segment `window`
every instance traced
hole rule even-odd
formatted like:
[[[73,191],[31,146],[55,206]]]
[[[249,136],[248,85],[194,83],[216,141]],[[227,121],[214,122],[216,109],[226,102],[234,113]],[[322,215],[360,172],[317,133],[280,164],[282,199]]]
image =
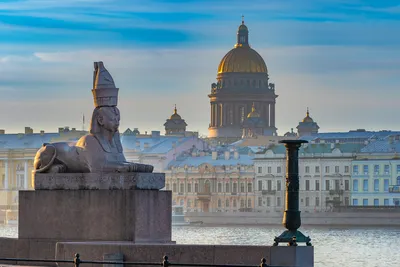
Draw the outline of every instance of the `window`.
[[[389,199],[384,199],[384,206],[389,206]]]
[[[357,192],[359,188],[357,187],[359,187],[358,184],[358,180],[353,180],[353,191],[356,191]]]
[[[233,201],[233,207],[236,208],[237,206],[237,202],[235,198]]]
[[[330,182],[331,181],[327,180],[325,182],[326,187],[325,190],[328,191],[330,190]]]
[[[230,199],[226,199],[225,206],[227,208],[230,206],[229,203],[230,205],[229,200]]]
[[[262,189],[262,181],[258,181],[258,190],[261,191]]]
[[[188,199],[186,205],[187,203],[187,208],[191,208],[191,201],[192,200]]]
[[[199,187],[198,183],[195,183],[195,191],[196,193],[199,192]]]
[[[277,167],[277,173],[281,173],[281,167]]]
[[[225,188],[225,192],[229,192],[228,193],[230,192],[230,188],[229,183],[226,183]]]
[[[267,197],[267,206],[269,207],[271,205],[271,201],[270,197]]]
[[[245,207],[245,203],[244,199],[241,199],[240,203],[240,207],[243,208]]]
[[[245,192],[245,187],[244,183],[241,183],[240,186],[240,192],[243,193]]]
[[[262,167],[258,167],[258,173],[262,173]]]
[[[194,208],[197,208],[198,204],[197,199],[195,199],[194,202]]]
[[[345,173],[349,173],[349,166],[345,166],[345,170],[344,171]]]
[[[335,166],[335,173],[339,173],[339,166]]]
[[[400,176],[397,177],[397,183],[396,181],[397,184],[395,185],[400,185]]]
[[[315,173],[320,173],[320,168],[321,167],[317,166],[315,168]]]
[[[319,197],[316,197],[315,200],[315,206],[318,207],[319,207],[320,203],[320,201]]]
[[[387,192],[389,191],[389,179],[385,179],[384,182],[384,191]]]
[[[369,180],[365,179],[363,181],[363,191],[368,192],[368,181]]]
[[[329,173],[330,169],[329,171],[329,166],[325,166],[325,173]]]
[[[385,174],[389,174],[389,165],[385,165],[384,168],[384,172]]]
[[[240,121],[242,124],[245,118],[245,108],[244,107],[240,107],[240,114],[241,118],[240,116]]]
[[[180,183],[180,190],[179,190],[182,194],[184,191],[184,184],[182,183]]]
[[[278,180],[277,183],[277,191],[281,191],[281,181]]]
[[[358,172],[358,165],[354,165],[353,168],[353,172],[354,174],[358,174],[359,170]],[[353,199],[353,201],[354,201],[354,200]]]
[[[184,200],[182,198],[180,201],[180,206],[184,206]]]
[[[189,192],[190,194],[191,190],[191,184],[189,184],[191,183],[187,184],[187,192]]]
[[[170,184],[168,182],[166,185],[166,190],[170,190]]]
[[[310,172],[310,168],[311,167],[307,166],[305,168],[305,173],[309,173]]]
[[[400,173],[400,165],[397,165],[397,173]]]
[[[175,183],[173,183],[173,192],[177,192],[177,184]]]
[[[237,183],[233,183],[233,188],[232,192],[235,193],[237,193]]]
[[[345,180],[345,189],[343,190],[348,191],[350,190],[349,180]]]
[[[310,180],[306,180],[305,183],[305,190],[308,191],[310,190]]]
[[[379,199],[374,199],[374,206],[379,206]]]
[[[218,208],[221,208],[222,204],[222,203],[221,199],[218,199]]]
[[[345,205],[348,206],[349,204],[349,197],[345,197]]]
[[[340,181],[339,180],[335,180],[335,190],[339,190],[340,188]]]
[[[309,205],[309,197],[306,197],[305,201],[306,199],[305,203],[305,206],[308,207]]]
[[[319,180],[315,180],[315,189],[316,191],[320,191],[320,181]]]
[[[364,174],[368,174],[368,165],[363,165],[363,172]]]
[[[379,181],[380,180],[376,179],[374,181],[374,190],[375,192],[379,191]]]
[[[379,166],[380,165],[374,165],[374,172],[375,174],[379,174],[379,170],[380,172],[379,168],[380,169]]]
[[[247,202],[247,207],[250,208],[251,208],[252,204],[251,199],[248,199]]]
[[[222,183],[218,183],[218,189],[217,187],[218,192],[222,192]]]
[[[267,182],[267,187],[268,191],[271,191],[272,189],[272,182],[273,181],[269,180]]]
[[[353,199],[353,206],[358,206],[358,199]]]
[[[277,197],[276,201],[277,199],[277,206],[280,207],[281,205],[281,198],[279,197]]]
[[[368,199],[363,199],[363,206],[368,206]]]
[[[248,193],[252,192],[252,183],[248,183],[247,188],[247,192],[250,192]]]
[[[262,197],[258,197],[258,206],[260,206],[261,208],[262,204]]]
[[[272,168],[270,167],[269,168],[268,166],[267,171],[269,174],[272,172]]]

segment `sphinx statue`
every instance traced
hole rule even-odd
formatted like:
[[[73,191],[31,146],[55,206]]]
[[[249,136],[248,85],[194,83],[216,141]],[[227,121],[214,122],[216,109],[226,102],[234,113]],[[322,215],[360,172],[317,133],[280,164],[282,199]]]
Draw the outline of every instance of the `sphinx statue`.
[[[92,115],[89,134],[82,137],[76,142],[68,142],[46,143],[42,146],[36,154],[34,161],[34,171],[38,173],[77,173],[100,172],[152,172],[154,167],[150,165],[127,162],[124,156],[119,131],[120,113],[117,107],[118,95],[118,88],[116,88],[112,77],[108,71],[104,67],[103,62],[95,62],[94,65],[93,90],[92,90],[95,108]]]

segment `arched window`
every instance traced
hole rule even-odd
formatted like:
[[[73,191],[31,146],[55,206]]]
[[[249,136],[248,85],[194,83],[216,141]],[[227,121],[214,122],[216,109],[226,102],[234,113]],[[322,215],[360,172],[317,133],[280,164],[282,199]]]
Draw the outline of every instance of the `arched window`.
[[[237,183],[233,183],[233,188],[232,192],[235,193],[237,193]]]
[[[252,183],[248,183],[247,188],[247,190],[249,193],[252,192]]]
[[[240,123],[243,123],[245,118],[245,107],[240,107]]]
[[[233,207],[236,208],[237,207],[237,203],[235,198],[233,201]]]
[[[187,184],[187,192],[191,193],[189,192],[193,191],[191,190],[192,186],[191,188],[191,183]]]
[[[245,188],[244,183],[241,183],[240,188],[240,192],[243,193],[245,192]]]
[[[218,191],[219,193],[222,192],[222,184],[220,183],[218,183]]]
[[[229,199],[226,199],[225,203],[225,207],[229,207]]]
[[[182,183],[180,183],[180,192],[183,193],[184,191],[184,184]]]
[[[210,185],[210,181],[208,180],[206,180],[205,183],[205,188],[204,186],[205,190],[205,193],[210,193],[211,191]]]
[[[196,193],[199,192],[199,187],[198,183],[195,183],[195,191]]]
[[[177,192],[177,184],[175,183],[173,183],[173,192]]]
[[[252,203],[251,200],[252,199],[248,199],[247,203],[247,207],[250,208],[251,208]]]
[[[222,204],[222,203],[221,199],[218,199],[218,208],[221,208]]]
[[[188,199],[187,202],[187,208],[191,208],[191,204],[192,204],[190,199]]]
[[[243,208],[245,207],[245,200],[243,199],[241,199],[240,203],[240,207]]]
[[[229,183],[226,183],[225,189],[226,190],[224,191],[229,193],[230,192],[230,188]]]

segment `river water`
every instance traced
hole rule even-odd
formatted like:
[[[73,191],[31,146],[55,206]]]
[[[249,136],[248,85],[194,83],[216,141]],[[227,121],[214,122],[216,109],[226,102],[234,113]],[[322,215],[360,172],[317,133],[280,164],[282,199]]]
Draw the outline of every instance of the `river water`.
[[[315,250],[315,267],[337,267],[341,266],[350,267],[400,267],[400,228],[330,228],[302,227],[301,231],[312,238],[312,243]],[[179,244],[209,244],[240,245],[272,245],[274,237],[283,231],[283,227],[255,226],[221,226],[217,227],[203,226],[183,226],[179,227],[173,227],[173,239]],[[0,236],[5,237],[17,237],[17,226],[0,226]]]

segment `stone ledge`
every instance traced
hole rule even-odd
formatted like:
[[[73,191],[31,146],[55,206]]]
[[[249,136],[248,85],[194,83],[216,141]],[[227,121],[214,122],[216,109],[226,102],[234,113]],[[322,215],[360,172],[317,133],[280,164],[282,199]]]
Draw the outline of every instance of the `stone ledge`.
[[[33,173],[34,183],[34,189],[37,190],[132,190],[136,189],[149,190],[159,190],[165,187],[165,173]]]

